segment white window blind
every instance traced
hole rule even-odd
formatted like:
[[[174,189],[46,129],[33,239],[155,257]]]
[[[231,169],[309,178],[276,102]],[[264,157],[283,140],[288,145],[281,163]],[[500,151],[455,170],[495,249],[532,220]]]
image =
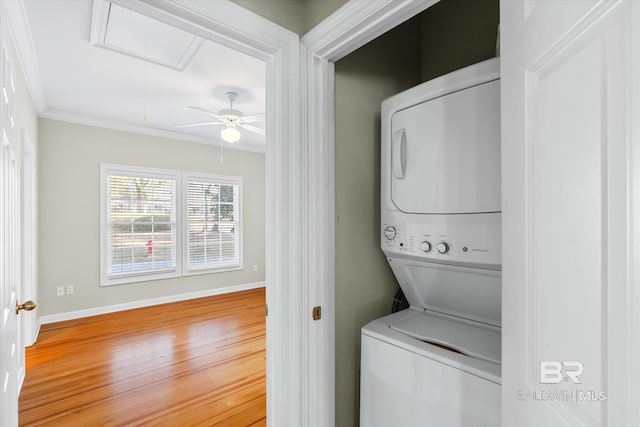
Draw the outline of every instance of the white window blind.
[[[226,177],[211,175],[197,175],[184,178],[186,206],[185,216],[187,233],[186,266],[188,271],[208,270],[237,268],[241,266],[240,213],[241,187],[241,179],[237,177]]]
[[[106,263],[103,267],[103,279],[109,280],[125,277],[145,275],[155,275],[177,272],[177,196],[176,192],[178,183],[177,174],[166,173],[162,171],[137,168],[126,170],[104,168],[103,173],[103,185],[106,185],[106,205],[103,209],[103,234]]]

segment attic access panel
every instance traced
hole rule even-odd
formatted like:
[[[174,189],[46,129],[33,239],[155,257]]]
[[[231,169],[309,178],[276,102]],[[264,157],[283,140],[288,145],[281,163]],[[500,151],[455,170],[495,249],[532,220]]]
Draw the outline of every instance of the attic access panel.
[[[183,71],[205,40],[190,33],[118,5],[105,1],[95,1],[93,13],[91,39],[92,44],[171,68],[179,71]]]

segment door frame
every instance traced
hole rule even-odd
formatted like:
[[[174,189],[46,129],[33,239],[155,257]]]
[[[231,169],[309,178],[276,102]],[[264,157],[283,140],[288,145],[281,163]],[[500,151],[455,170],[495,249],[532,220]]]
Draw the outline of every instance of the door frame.
[[[38,242],[37,235],[38,231],[37,222],[37,153],[36,148],[25,129],[21,129],[20,137],[22,154],[21,159],[20,187],[21,227],[20,233],[21,245],[21,295],[22,301],[30,300],[37,301],[37,262]],[[40,324],[38,320],[38,307],[30,313],[21,315],[23,342],[25,346],[32,346],[36,341]]]
[[[304,172],[303,215],[305,222],[302,246],[305,254],[303,264],[304,301],[308,302],[309,315],[313,306],[322,306],[322,322],[306,321],[303,333],[303,360],[307,367],[308,374],[302,378],[302,387],[306,393],[302,425],[330,426],[335,424],[335,203],[335,128],[334,63],[386,32],[438,2],[440,0],[373,0],[365,1],[351,0],[303,36],[301,62],[303,81],[303,105],[307,107],[304,112],[302,133],[304,142],[303,157]]]
[[[305,367],[301,358],[300,339],[303,322],[301,296],[301,274],[302,254],[300,240],[302,221],[300,216],[301,186],[300,112],[299,103],[300,82],[299,73],[299,36],[229,1],[204,2],[195,0],[167,0],[163,1],[143,0],[113,0],[112,2],[264,61],[266,68],[266,150],[265,154],[266,244],[266,291],[269,314],[267,318],[267,400],[268,425],[299,425],[303,396],[300,379]],[[46,116],[49,111],[30,37],[23,2],[7,2],[6,8],[11,21],[12,33],[30,94],[38,116]]]

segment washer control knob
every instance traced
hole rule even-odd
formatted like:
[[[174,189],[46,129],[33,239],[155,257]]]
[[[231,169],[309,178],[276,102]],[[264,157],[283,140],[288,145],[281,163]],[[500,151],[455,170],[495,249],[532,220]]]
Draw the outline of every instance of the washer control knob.
[[[432,246],[430,242],[426,240],[421,243],[420,248],[423,252],[427,253],[431,251],[432,250]]]
[[[384,230],[384,235],[386,239],[386,240],[390,241],[394,239],[397,235],[397,231],[395,226],[393,226],[389,225],[391,226],[386,226]]]
[[[437,248],[438,252],[441,254],[445,254],[449,252],[449,246],[445,241],[438,243]]]

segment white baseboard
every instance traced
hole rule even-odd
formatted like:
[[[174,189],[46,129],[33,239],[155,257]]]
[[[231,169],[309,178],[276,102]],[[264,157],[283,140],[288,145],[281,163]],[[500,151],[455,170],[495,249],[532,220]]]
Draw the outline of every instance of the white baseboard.
[[[40,318],[37,318],[36,323],[33,334],[33,342],[25,342],[25,347],[29,347],[34,345],[37,341],[38,336],[41,328],[42,323]]]
[[[225,287],[192,292],[155,298],[125,303],[99,307],[41,316],[39,324],[40,325],[81,318],[144,307],[199,298],[222,294],[235,292],[265,287],[266,282],[256,282],[247,284],[235,285]]]

